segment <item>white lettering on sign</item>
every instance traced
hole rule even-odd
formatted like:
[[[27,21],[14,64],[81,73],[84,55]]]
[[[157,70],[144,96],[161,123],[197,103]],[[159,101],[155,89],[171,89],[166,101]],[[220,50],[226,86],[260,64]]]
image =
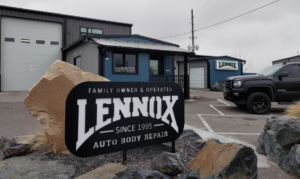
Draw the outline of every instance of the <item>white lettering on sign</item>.
[[[149,115],[156,120],[160,119],[167,124],[171,123],[171,127],[178,133],[179,131],[177,123],[174,114],[173,108],[175,104],[178,99],[178,96],[165,96],[161,97],[157,96],[155,97],[151,97],[149,101],[149,112],[148,109],[148,97],[142,97],[142,103],[138,97],[127,97],[123,98],[123,102],[120,98],[114,98],[112,99],[108,98],[96,99],[97,111],[97,119],[96,126],[90,128],[88,132],[85,132],[86,122],[85,118],[86,114],[86,109],[87,99],[77,99],[78,111],[78,139],[76,143],[76,150],[96,131],[108,125],[121,119],[120,112],[122,112],[124,119],[139,116],[138,109],[144,117],[148,117],[148,113]],[[108,107],[102,107],[106,104],[110,104],[113,103],[114,115],[112,118],[114,120],[108,119],[104,120],[103,116],[109,114],[109,110]],[[116,128],[117,133],[135,130],[134,126],[128,126],[126,127]],[[136,141],[136,138],[122,138],[121,143],[129,143],[133,141]],[[165,101],[167,108],[162,116],[162,102]],[[104,146],[105,141],[100,141],[99,145],[95,143],[94,148],[96,148]],[[155,98],[157,103],[157,113],[155,118],[154,110],[154,106]],[[130,113],[130,105],[131,101],[133,104],[133,111],[134,112]],[[149,134],[145,139],[152,139],[152,134]],[[106,141],[106,146],[110,146],[110,141]],[[153,138],[159,137],[161,135],[155,134]],[[171,117],[171,121],[166,118],[169,116]],[[167,136],[166,132],[163,136]],[[152,125],[148,127],[152,127]]]
[[[135,67],[114,67],[114,71],[117,73],[136,73]]]
[[[35,65],[30,65],[30,71],[35,71]]]

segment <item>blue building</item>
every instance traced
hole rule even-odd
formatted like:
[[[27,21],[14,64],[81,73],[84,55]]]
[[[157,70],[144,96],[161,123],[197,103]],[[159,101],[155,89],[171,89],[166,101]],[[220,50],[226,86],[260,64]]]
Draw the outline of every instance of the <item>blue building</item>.
[[[196,54],[192,52],[181,48],[178,45],[150,38],[138,35],[86,35],[88,36],[83,36],[66,47],[62,49],[62,53],[66,53],[66,62],[73,64],[85,71],[100,75],[105,77],[111,81],[117,81],[130,82],[134,81],[139,82],[147,82],[151,81],[160,82],[174,82],[179,84],[184,89],[186,98],[189,98],[188,81],[188,57]],[[175,74],[176,68],[174,62],[174,56],[180,56],[183,60],[183,74],[181,75]]]
[[[215,56],[193,55],[189,56],[189,72],[190,82],[189,86],[192,88],[209,88],[217,82],[220,84],[224,83],[226,78],[232,76],[243,76],[243,65],[247,61],[228,56]],[[176,66],[178,66],[178,71],[174,73],[182,76],[183,72],[183,61],[184,61],[182,57],[176,57]]]

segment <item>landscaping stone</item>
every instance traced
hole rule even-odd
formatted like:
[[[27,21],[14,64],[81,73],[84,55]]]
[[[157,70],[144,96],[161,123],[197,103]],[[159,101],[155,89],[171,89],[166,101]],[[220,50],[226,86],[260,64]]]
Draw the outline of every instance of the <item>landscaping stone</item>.
[[[272,115],[270,115],[267,119],[265,124],[264,126],[264,130],[265,132],[269,130],[271,130],[276,131],[277,127],[280,122],[285,121],[285,118],[279,117]]]
[[[157,170],[166,174],[175,175],[183,172],[184,168],[182,163],[181,160],[180,154],[174,153],[164,152],[159,155],[155,157],[152,161],[151,166],[153,170]]]
[[[77,67],[71,64],[61,61],[57,60],[52,64],[41,79],[29,90],[29,94],[27,96],[24,100],[25,105],[30,114],[36,118],[41,124],[45,131],[47,137],[51,145],[51,149],[56,155],[63,154],[70,154],[65,144],[65,105],[66,99],[69,93],[73,87],[80,83],[87,81],[110,81],[103,77],[86,72],[84,72]]]
[[[167,175],[163,173],[158,171],[144,170],[137,170],[134,174],[133,178],[136,179],[172,179],[172,177]]]
[[[283,160],[287,154],[289,150],[284,148],[278,143],[277,142],[275,138],[275,131],[269,130],[265,133],[264,140],[265,138],[265,151],[267,156],[269,160],[279,165],[281,165]]]
[[[32,155],[26,155],[28,156],[14,157],[0,162],[0,178],[3,179],[45,179],[71,179],[75,171],[75,168],[71,165],[63,165],[61,162],[57,161],[41,161],[37,158]]]
[[[182,138],[189,137],[194,137],[196,139],[203,139],[193,130],[183,130],[183,131],[181,135]]]
[[[222,84],[216,84],[218,85],[213,85],[210,89],[210,91],[223,91],[224,87],[224,85]]]
[[[10,140],[5,137],[1,136],[0,139],[0,160],[3,160],[5,157],[4,153],[3,155],[3,150],[6,148],[12,147],[17,145],[14,141]]]
[[[2,160],[8,158],[15,156],[23,155],[24,154],[28,152],[30,148],[30,145],[16,145],[18,146],[11,147],[7,147],[3,149],[3,156]]]
[[[0,153],[2,153],[3,149],[7,147],[12,147],[18,145],[13,141],[11,140],[6,138],[6,137],[1,136],[0,139]]]
[[[265,138],[265,132],[262,132],[258,138],[256,149],[256,150],[259,154],[263,154],[266,155],[265,146],[265,141],[264,136]]]
[[[298,144],[300,143],[300,118],[295,118],[293,119],[286,120],[282,122],[281,122],[278,124],[276,132],[275,137],[278,143],[285,148],[286,148],[290,149],[293,145]]]
[[[16,136],[12,138],[12,142],[13,141],[17,144],[21,145],[22,144],[30,144],[32,140],[37,136],[34,135],[27,135],[23,136]]]
[[[186,179],[200,179],[200,175],[198,171],[192,171],[188,174]]]
[[[296,144],[298,145],[294,145],[284,159],[282,163],[282,168],[286,171],[294,175],[299,178],[300,178],[300,144]]]
[[[96,169],[86,173],[80,176],[75,178],[76,179],[132,179],[130,172],[126,166],[120,164],[112,163],[108,163]]]
[[[232,143],[228,143],[222,144],[215,140],[208,140],[206,145],[189,164],[188,167],[195,171],[198,171],[201,179],[226,178],[250,178],[252,179],[257,178],[257,158],[252,148],[244,146],[240,144]]]

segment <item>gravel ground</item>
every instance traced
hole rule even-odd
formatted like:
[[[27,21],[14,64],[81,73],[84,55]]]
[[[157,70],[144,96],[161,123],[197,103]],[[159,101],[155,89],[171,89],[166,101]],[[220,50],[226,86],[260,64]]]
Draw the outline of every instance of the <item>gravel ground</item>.
[[[73,154],[56,156],[52,153],[42,155],[41,160],[48,160],[46,161],[54,160],[58,160],[67,165],[73,165],[76,169],[75,175],[73,176],[74,178],[108,163],[117,163],[122,164],[123,158],[123,152],[116,152],[114,153],[106,154],[98,156],[86,158],[81,158],[71,155]],[[127,152],[127,166],[132,174],[138,169],[148,170],[152,170],[151,165],[152,159],[160,153],[164,151],[171,151],[171,147],[169,143],[166,144],[151,146],[129,150]],[[198,141],[199,137],[189,135],[184,137],[182,136],[176,140],[176,153],[180,154],[182,161],[185,167],[184,173],[178,175],[181,177],[187,175],[190,170],[186,167],[190,160],[195,157],[198,152],[204,145],[203,141]]]

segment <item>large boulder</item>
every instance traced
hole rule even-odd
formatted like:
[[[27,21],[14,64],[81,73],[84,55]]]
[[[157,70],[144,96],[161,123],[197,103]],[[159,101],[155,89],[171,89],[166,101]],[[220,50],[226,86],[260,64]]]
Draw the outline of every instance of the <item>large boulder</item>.
[[[296,118],[287,120],[284,121],[279,123],[276,130],[275,137],[278,143],[282,146],[286,148],[290,148],[294,145],[298,143],[300,143],[300,118]]]
[[[265,138],[264,140],[265,136],[265,132],[262,132],[258,138],[256,149],[256,150],[259,154],[263,154],[266,155],[265,146]]]
[[[137,170],[134,174],[133,178],[136,179],[172,179],[172,177],[158,171],[144,170]]]
[[[294,175],[299,178],[300,178],[300,144],[296,145],[294,145],[284,159],[282,163],[282,168],[286,171]]]
[[[126,166],[120,164],[114,163],[108,163],[96,169],[86,173],[80,176],[75,178],[76,179],[132,179],[132,177],[129,170]]]
[[[264,137],[265,141],[264,147],[265,145],[265,151],[269,160],[279,165],[281,165],[283,160],[287,154],[288,153],[288,149],[283,148],[279,143],[278,144],[275,138],[275,131],[269,130],[265,133]]]
[[[175,153],[164,152],[156,156],[152,161],[151,166],[153,170],[157,170],[164,173],[172,175],[178,174],[183,172],[184,168],[179,154]]]
[[[201,179],[227,178],[253,178],[251,179],[257,178],[257,158],[252,148],[244,146],[240,144],[232,143],[227,143],[223,144],[218,141],[214,140],[208,140],[206,146],[201,150],[199,152],[195,158],[189,163],[188,167],[195,171],[199,171]]]
[[[285,121],[285,118],[281,117],[273,116],[275,115],[270,115],[267,119],[265,124],[264,127],[264,131],[267,132],[265,131],[271,130],[276,131],[277,127],[280,122]]]
[[[69,152],[65,144],[65,105],[67,97],[72,88],[78,84],[87,81],[110,81],[105,78],[86,72],[84,72],[75,66],[65,62],[57,60],[52,64],[44,75],[29,91],[28,96],[24,99],[24,103],[26,106],[30,114],[36,118],[41,124],[45,131],[47,137],[51,145],[51,148],[56,155],[63,154],[68,154]]]

